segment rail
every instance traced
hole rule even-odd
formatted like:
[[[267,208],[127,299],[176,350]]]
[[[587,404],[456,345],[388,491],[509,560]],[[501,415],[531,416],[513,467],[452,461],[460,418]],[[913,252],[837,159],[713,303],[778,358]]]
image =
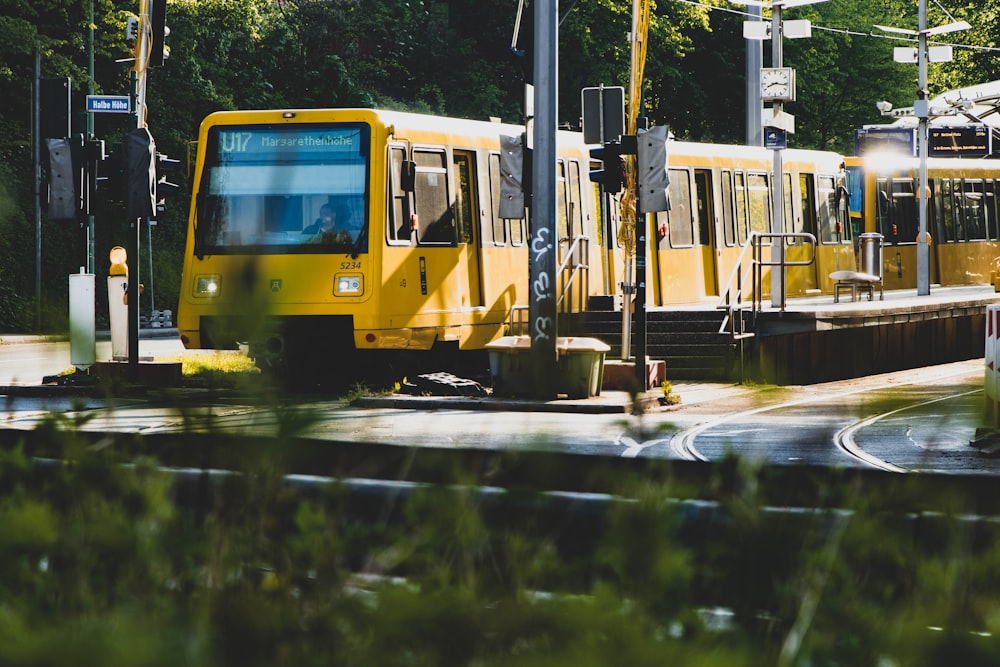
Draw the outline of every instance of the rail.
[[[785,309],[787,284],[786,271],[788,267],[810,265],[815,262],[816,237],[812,234],[803,232],[789,233],[767,233],[753,232],[744,244],[740,254],[722,293],[717,308],[727,312],[718,332],[722,334],[729,333],[735,341],[754,336],[757,318],[762,308],[763,294],[763,267],[779,267],[778,298],[781,311]],[[788,261],[787,256],[787,242],[792,239],[802,239],[810,244],[813,252],[807,260]],[[766,261],[763,257],[764,247],[771,248],[771,258]],[[747,330],[747,304],[749,308],[751,328]],[[773,257],[775,248],[780,248],[777,259]],[[748,277],[750,284],[746,285]]]
[[[579,236],[571,240],[567,237],[559,240],[560,249],[566,248],[562,254],[562,259],[556,271],[558,278],[559,292],[557,296],[557,310],[562,308],[561,312],[572,311],[574,305],[579,312],[585,310],[589,292],[589,237]],[[507,325],[508,335],[522,335],[528,333],[528,319],[529,307],[524,305],[513,305],[510,310]],[[570,301],[563,307],[568,295]]]

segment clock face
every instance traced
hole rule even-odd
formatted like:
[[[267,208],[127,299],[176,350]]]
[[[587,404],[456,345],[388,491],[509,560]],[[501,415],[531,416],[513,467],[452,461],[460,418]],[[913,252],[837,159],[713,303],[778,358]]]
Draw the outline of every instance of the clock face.
[[[792,68],[763,68],[761,71],[761,98],[768,100],[793,100],[795,92],[794,85],[794,74]]]

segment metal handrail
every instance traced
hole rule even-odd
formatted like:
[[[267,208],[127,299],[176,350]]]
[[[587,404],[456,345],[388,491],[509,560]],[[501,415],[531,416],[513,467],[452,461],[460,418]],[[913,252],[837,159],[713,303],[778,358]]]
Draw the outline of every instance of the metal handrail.
[[[576,304],[579,310],[585,310],[586,301],[589,296],[589,237],[583,236],[577,236],[569,245],[556,271],[559,278],[560,293],[557,297],[557,309],[562,306],[567,295],[577,295]],[[511,305],[507,323],[507,330],[510,335],[519,335],[519,332],[527,333],[528,327],[528,305]],[[561,246],[567,243],[568,239],[560,240]],[[574,289],[578,280],[580,282],[579,289]]]
[[[577,236],[567,250],[557,270],[560,280],[561,292],[557,298],[557,308],[561,306],[566,295],[572,293],[572,289],[579,276],[583,286],[576,292],[579,296],[577,304],[580,310],[584,310],[585,300],[589,293],[589,237],[583,236]]]
[[[746,332],[743,314],[743,306],[746,301],[744,291],[744,279],[749,272],[752,277],[751,289],[752,319],[755,326],[757,317],[762,308],[763,297],[762,292],[763,266],[780,267],[779,294],[782,313],[785,309],[786,293],[786,267],[811,265],[815,262],[817,241],[813,234],[801,232],[787,233],[770,233],[752,232],[745,243],[717,304],[717,309],[727,310],[727,315],[720,328],[719,333],[726,333],[727,327],[735,339],[754,335]],[[813,254],[806,260],[789,261],[786,255],[787,241],[794,238],[803,239],[811,245]],[[763,258],[763,247],[780,247],[778,260]],[[750,257],[750,267],[744,270],[748,253]],[[737,331],[737,320],[740,326]]]

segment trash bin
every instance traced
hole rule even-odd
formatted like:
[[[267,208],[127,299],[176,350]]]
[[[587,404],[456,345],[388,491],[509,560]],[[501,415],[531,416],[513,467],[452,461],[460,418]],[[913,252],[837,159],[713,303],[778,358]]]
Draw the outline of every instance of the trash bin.
[[[603,370],[606,353],[610,350],[610,346],[595,338],[557,338],[556,347],[558,355],[557,369],[559,376],[557,391],[564,393],[570,398],[587,398],[599,395],[603,380]]]
[[[531,393],[533,386],[533,371],[531,363],[531,347],[530,338],[524,334],[519,336],[505,336],[487,344],[493,389],[495,395],[522,395]]]
[[[599,395],[603,379],[603,369],[606,354],[611,347],[598,339],[581,337],[558,337],[556,341],[557,360],[556,365],[556,392],[572,398],[585,398]],[[535,369],[532,363],[530,336],[505,336],[487,344],[494,395],[531,395],[536,389]]]
[[[864,233],[859,236],[860,253],[859,260],[859,271],[882,278],[882,261],[883,235],[876,233]]]

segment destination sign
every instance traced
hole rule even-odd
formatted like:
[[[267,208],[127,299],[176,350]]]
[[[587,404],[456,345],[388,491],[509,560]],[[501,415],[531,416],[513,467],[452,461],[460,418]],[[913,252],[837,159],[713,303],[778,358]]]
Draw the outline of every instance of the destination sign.
[[[914,156],[916,147],[915,132],[912,128],[880,127],[870,127],[855,131],[855,156],[861,156],[876,153],[890,153],[909,156]]]
[[[951,127],[932,127],[928,129],[928,155],[935,157],[982,157],[989,156],[992,152],[992,137],[990,129],[985,124],[971,124]]]
[[[93,95],[86,96],[87,112],[129,113],[131,111],[130,100],[129,96]]]
[[[354,126],[339,126],[335,127],[293,127],[278,129],[264,129],[247,127],[220,129],[217,134],[219,158],[231,161],[264,160],[303,158],[313,160],[335,155],[343,156],[352,155],[356,156],[361,153],[363,134],[361,128]]]

